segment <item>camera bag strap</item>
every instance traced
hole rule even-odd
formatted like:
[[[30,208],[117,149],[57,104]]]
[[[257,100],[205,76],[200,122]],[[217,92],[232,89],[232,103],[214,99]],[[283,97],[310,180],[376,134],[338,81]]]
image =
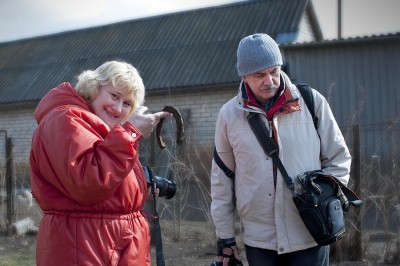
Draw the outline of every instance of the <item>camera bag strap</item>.
[[[311,87],[307,84],[303,84],[299,83],[300,84],[296,84],[296,86],[300,92],[311,115],[313,120],[314,126],[317,131],[318,128],[318,118],[315,113],[314,102],[314,98],[313,96]],[[214,160],[219,167],[223,170],[227,177],[228,177],[233,180],[235,179],[235,173],[226,166],[219,156],[215,146],[213,156]],[[282,173],[282,174],[287,171],[280,169],[279,169]],[[275,164],[277,165],[280,163],[278,162]],[[284,169],[283,164],[282,167],[279,167]]]
[[[224,171],[225,175],[233,180],[235,179],[235,173],[228,168],[219,156],[217,151],[215,146],[214,149],[214,154],[213,156],[214,160],[219,167]]]
[[[294,184],[293,184],[292,180],[287,173],[278,155],[278,149],[275,143],[269,136],[269,132],[258,113],[250,113],[248,116],[248,121],[250,125],[253,132],[260,143],[266,154],[272,158],[273,162],[278,168],[284,178],[284,180],[288,187],[291,191],[293,196],[295,196]],[[235,177],[235,173],[229,169],[221,159],[218,154],[218,153],[215,147],[213,156],[214,160],[219,167],[224,171],[225,175],[234,181]]]
[[[278,168],[283,176],[284,180],[291,192],[294,198],[298,195],[295,191],[293,182],[282,163],[278,155],[278,149],[276,145],[274,140],[270,136],[269,132],[261,118],[260,114],[253,113],[248,116],[248,121],[257,139],[260,143],[266,154],[272,158],[273,162]],[[343,193],[346,200],[353,206],[358,207],[363,203],[358,196],[351,190],[345,186],[338,180],[332,176],[328,175],[337,186]],[[321,174],[327,175],[325,172],[319,171],[320,175]]]
[[[315,113],[314,103],[314,99],[311,88],[308,84],[304,84],[300,83],[301,84],[296,84],[296,86],[298,89],[303,98],[306,105],[311,115],[313,120],[314,126],[318,133],[318,120],[319,120]]]
[[[293,181],[289,176],[278,155],[278,149],[274,141],[270,136],[269,132],[261,118],[261,116],[257,113],[250,113],[248,116],[248,121],[252,130],[264,151],[268,156],[272,158],[274,164],[277,166],[281,173],[287,186],[291,192],[293,197],[296,197],[296,193],[294,187]]]

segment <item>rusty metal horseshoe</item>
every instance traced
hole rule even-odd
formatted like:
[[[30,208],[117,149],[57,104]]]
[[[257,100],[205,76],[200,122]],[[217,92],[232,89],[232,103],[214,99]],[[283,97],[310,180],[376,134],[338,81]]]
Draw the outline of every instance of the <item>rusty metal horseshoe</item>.
[[[165,111],[171,113],[175,119],[177,128],[177,135],[176,140],[177,144],[182,144],[184,139],[184,131],[182,115],[180,113],[175,107],[169,106],[165,106],[162,111]],[[161,134],[164,118],[161,118],[156,128],[156,136],[158,144],[161,149],[165,149],[166,147],[165,143],[162,138]]]

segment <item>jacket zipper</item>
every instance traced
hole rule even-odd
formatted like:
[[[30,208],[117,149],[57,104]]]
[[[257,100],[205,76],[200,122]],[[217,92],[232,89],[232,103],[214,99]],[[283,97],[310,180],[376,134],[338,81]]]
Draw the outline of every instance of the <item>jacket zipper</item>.
[[[269,136],[271,139],[273,135],[272,134],[272,129],[273,131],[272,125],[272,121],[271,120],[267,121],[269,122],[269,128],[270,128],[269,132]]]
[[[277,168],[274,162],[273,163],[273,171],[274,187],[275,191],[276,191],[277,175]],[[272,120],[268,120],[269,126],[269,137],[273,140],[271,141],[275,142],[273,139],[273,127]]]

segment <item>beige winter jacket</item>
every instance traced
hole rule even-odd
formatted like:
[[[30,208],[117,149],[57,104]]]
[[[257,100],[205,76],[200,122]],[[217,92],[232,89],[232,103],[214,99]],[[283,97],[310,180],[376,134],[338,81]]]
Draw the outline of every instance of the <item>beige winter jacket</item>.
[[[274,187],[272,160],[265,154],[250,127],[247,120],[248,112],[262,112],[258,110],[243,107],[240,86],[238,95],[226,103],[221,109],[216,123],[215,144],[219,155],[223,162],[236,174],[235,183],[236,207],[241,223],[243,242],[250,246],[274,250],[281,254],[309,248],[317,245],[305,227],[292,200],[291,194],[278,170],[276,189]],[[318,135],[315,129],[311,116],[299,92],[286,75],[282,73],[286,88],[293,98],[288,104],[298,106],[285,113],[277,113],[270,122],[263,116],[267,128],[274,127],[279,148],[279,155],[288,173],[296,184],[295,177],[305,171],[321,169],[334,175],[347,186],[350,171],[351,157],[341,132],[326,100],[319,92],[313,90],[316,114],[319,119]],[[213,160],[211,174],[211,213],[216,229],[217,237],[224,239],[234,237],[234,219],[235,205],[233,201],[232,182]]]

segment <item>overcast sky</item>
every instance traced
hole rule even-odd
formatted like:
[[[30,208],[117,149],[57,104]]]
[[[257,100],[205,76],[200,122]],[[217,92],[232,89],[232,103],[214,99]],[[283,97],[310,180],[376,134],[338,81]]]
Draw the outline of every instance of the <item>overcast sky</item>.
[[[65,31],[89,27],[138,18],[210,6],[238,2],[243,0],[115,0],[0,0],[0,42],[4,42]],[[400,0],[342,0],[343,12],[342,19],[342,37],[350,37],[400,32],[400,21],[399,17],[400,7]],[[337,0],[312,0],[325,38],[331,39],[337,37]]]

